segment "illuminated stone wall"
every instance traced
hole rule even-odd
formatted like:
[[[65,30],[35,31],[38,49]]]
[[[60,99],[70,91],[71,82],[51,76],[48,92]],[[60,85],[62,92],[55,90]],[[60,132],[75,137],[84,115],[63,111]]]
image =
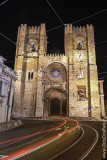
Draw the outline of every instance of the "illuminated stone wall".
[[[69,106],[69,116],[83,116],[100,117],[100,114],[104,115],[104,111],[103,109],[103,113],[101,113],[101,108],[102,108],[99,102],[98,82],[97,70],[96,61],[95,49],[94,38],[94,29],[92,25],[88,25],[85,27],[74,27],[73,28],[71,24],[66,26],[65,27],[65,53],[69,58]],[[83,88],[86,88],[86,91],[83,90]],[[82,97],[79,100],[78,97]],[[85,95],[84,97],[84,93],[85,91]],[[104,104],[103,107],[104,108]]]
[[[92,25],[88,25],[85,27],[74,27],[70,24],[65,26],[65,36],[64,40],[65,46],[65,54],[47,54],[47,40],[46,33],[45,24],[41,24],[41,26],[37,27],[27,27],[27,25],[21,25],[18,30],[17,45],[16,51],[15,66],[15,70],[18,75],[18,79],[15,83],[15,88],[14,105],[13,112],[14,116],[30,117],[31,116],[49,116],[51,107],[51,101],[54,97],[60,100],[60,115],[64,115],[63,111],[66,103],[66,108],[65,115],[70,116],[89,117],[90,116],[95,117],[99,117],[102,113],[104,116],[104,111],[103,98],[99,97],[98,84],[97,69],[95,55],[94,33],[94,29]]]

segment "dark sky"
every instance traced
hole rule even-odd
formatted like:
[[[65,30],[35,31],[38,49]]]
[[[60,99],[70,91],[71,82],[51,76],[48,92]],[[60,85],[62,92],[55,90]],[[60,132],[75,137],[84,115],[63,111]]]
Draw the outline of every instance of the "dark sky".
[[[91,24],[94,25],[95,34],[96,52],[97,63],[99,75],[99,79],[102,78],[104,79],[104,86],[105,96],[107,99],[107,73],[103,73],[103,72],[107,72],[107,11],[106,11],[94,16],[78,22],[77,23],[73,23],[73,22],[77,21],[83,18],[94,14],[103,10],[107,9],[107,1],[105,0],[100,1],[82,0],[49,0],[49,1],[56,11],[64,23],[64,24],[68,23],[72,23],[75,26],[82,26],[87,24]],[[46,1],[47,0],[8,0],[6,3],[1,6],[0,7],[0,33],[4,34],[14,42],[16,42],[17,38],[17,31],[18,27],[22,24],[27,23],[28,26],[37,26],[41,24],[39,23],[45,23],[47,31],[55,27],[62,25],[61,23]],[[62,26],[62,27],[47,33],[48,39],[48,53],[57,52],[64,52],[64,27]],[[15,52],[16,46],[12,43],[7,40],[7,39],[0,35],[0,55],[1,55],[6,58],[9,63],[5,63],[12,68],[14,68],[14,62],[10,62],[10,61],[14,61],[15,56]],[[0,0],[0,3],[4,2],[6,0]]]

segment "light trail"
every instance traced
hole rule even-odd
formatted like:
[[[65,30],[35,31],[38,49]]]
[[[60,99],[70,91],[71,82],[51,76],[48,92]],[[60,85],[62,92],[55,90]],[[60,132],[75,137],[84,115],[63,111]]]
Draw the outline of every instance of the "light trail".
[[[10,143],[5,143],[7,144],[2,146],[1,144],[0,149],[3,147],[6,147],[7,146],[18,142],[26,139],[27,138],[23,139],[19,139],[18,141],[14,141]],[[46,125],[43,125],[43,129],[42,127],[39,131],[35,132],[37,133],[43,130],[45,127],[44,126]],[[38,136],[40,137],[36,139],[38,139],[42,137],[43,136]],[[44,123],[38,122],[42,124]],[[13,147],[12,146],[12,148],[13,148]],[[2,151],[1,150],[1,152],[2,152]]]
[[[98,132],[92,127],[91,126],[82,124],[82,125],[90,128],[95,132],[96,136],[93,142],[90,147],[86,150],[86,152],[82,155],[81,156],[78,160],[84,160],[89,154],[95,146],[98,140]],[[53,160],[68,150],[78,143],[79,143],[81,139],[82,139],[85,134],[85,130],[81,127],[83,133],[82,133],[81,137],[70,146],[64,150],[53,157],[48,160]]]
[[[24,149],[8,155],[8,157],[4,158],[1,159],[4,160],[10,160],[14,158],[15,159],[16,159],[32,152],[36,150],[36,148],[41,146],[47,143],[49,144],[49,142],[53,142],[51,141],[55,140],[60,137],[66,134],[71,132],[77,128],[79,124],[79,122],[75,120],[71,119],[68,119],[75,122],[76,122],[76,126],[69,130],[55,136],[53,136],[42,141],[28,147],[27,147]],[[45,133],[61,127],[62,126],[66,124],[67,120],[63,118],[57,118],[55,119],[60,119],[65,120],[63,121],[65,122],[60,125],[54,128],[40,132],[39,131],[39,135],[41,133]],[[48,118],[50,117],[46,117],[44,118]],[[50,118],[52,118],[51,116]]]
[[[82,132],[82,134],[79,139],[77,139],[74,143],[64,150],[53,157],[48,160],[52,160],[56,158],[71,148],[79,142],[83,137],[85,133],[85,132],[81,126]]]
[[[23,139],[24,139],[37,135],[51,131],[61,127],[66,124],[67,121],[65,119],[61,118],[56,118],[58,119],[64,120],[64,124],[63,122],[62,124],[58,126],[44,131],[38,132],[24,136],[19,137],[12,139],[6,141],[0,142],[0,146],[1,145],[8,143],[13,142]],[[49,118],[54,118],[56,117],[48,117]],[[43,117],[43,118],[47,118],[47,117]]]

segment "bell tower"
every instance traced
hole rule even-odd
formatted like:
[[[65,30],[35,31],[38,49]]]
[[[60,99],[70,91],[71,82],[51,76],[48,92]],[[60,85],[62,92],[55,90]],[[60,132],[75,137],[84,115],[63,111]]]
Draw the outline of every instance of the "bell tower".
[[[68,87],[69,93],[68,91],[69,97],[69,116],[83,116],[89,117],[87,116],[96,117],[100,117],[101,108],[100,107],[99,101],[98,82],[97,70],[96,61],[95,51],[94,36],[94,27],[91,25],[76,27],[71,24],[67,24],[65,27],[65,54],[68,58],[68,75],[69,83]]]
[[[15,61],[15,65],[14,69],[17,73],[17,80],[15,83],[15,90],[14,101],[13,114],[17,114],[17,116],[24,116],[22,117],[30,116],[34,116],[35,114],[35,110],[37,102],[36,100],[37,98],[37,83],[39,83],[38,71],[41,65],[42,61],[43,55],[45,55],[47,51],[47,40],[46,33],[45,24],[41,24],[41,26],[29,27],[27,27],[27,24],[23,25],[23,24],[18,28],[17,43]]]

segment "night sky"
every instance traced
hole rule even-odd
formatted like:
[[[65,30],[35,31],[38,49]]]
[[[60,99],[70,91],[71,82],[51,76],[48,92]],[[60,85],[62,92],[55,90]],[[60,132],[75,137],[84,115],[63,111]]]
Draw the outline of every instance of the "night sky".
[[[99,1],[79,0],[49,0],[49,1],[60,17],[64,24],[71,23],[73,23],[73,26],[83,26],[87,24],[91,24],[94,26],[95,36],[96,57],[98,69],[98,75],[99,79],[104,79],[104,85],[105,99],[107,99],[107,10],[106,11],[96,15],[83,20],[80,19],[82,19],[89,16],[99,12],[103,10],[107,9],[107,2],[106,0]],[[0,33],[4,34],[6,36],[14,42],[18,41],[17,40],[17,34],[18,26],[25,23],[29,26],[39,26],[41,22],[46,24],[46,30],[48,31],[58,26],[62,25],[61,21],[60,21],[50,7],[46,0],[8,0],[7,2],[0,6]],[[64,53],[64,28],[63,26],[59,28],[48,32],[47,31],[48,42],[48,53]],[[7,59],[6,65],[11,66],[9,67],[14,68],[15,51],[16,47],[15,44],[12,43],[2,36],[0,34],[0,55]],[[6,0],[0,0],[0,4],[5,1]],[[78,22],[75,22],[79,20],[82,20]]]

